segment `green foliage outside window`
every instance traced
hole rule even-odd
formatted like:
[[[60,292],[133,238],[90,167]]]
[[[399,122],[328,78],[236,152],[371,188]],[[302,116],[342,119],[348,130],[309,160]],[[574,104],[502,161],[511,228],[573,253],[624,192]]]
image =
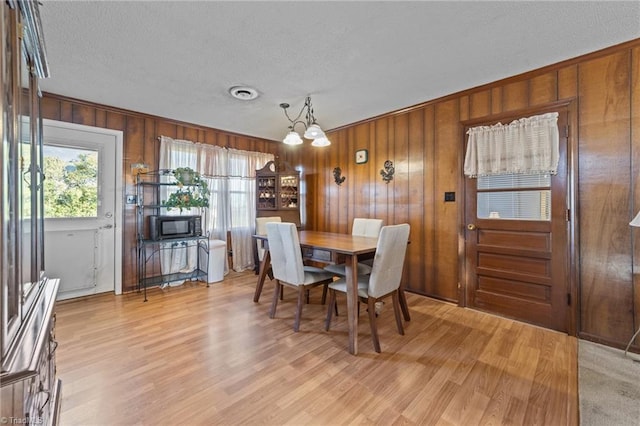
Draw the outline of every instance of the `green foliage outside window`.
[[[45,218],[90,217],[96,217],[98,200],[97,187],[98,162],[96,154],[80,154],[71,162],[55,157],[45,156],[44,161],[44,171],[46,178],[44,182],[44,204]]]

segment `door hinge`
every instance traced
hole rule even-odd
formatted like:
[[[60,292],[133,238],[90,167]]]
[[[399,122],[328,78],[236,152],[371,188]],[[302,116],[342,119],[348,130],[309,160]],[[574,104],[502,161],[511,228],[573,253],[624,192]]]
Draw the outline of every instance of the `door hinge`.
[[[569,293],[567,293],[567,305],[570,306],[571,306],[571,294]]]
[[[568,139],[570,136],[570,125],[566,125],[565,128],[565,133],[564,137]]]
[[[570,209],[567,209],[566,212],[566,221],[569,222],[570,220]]]

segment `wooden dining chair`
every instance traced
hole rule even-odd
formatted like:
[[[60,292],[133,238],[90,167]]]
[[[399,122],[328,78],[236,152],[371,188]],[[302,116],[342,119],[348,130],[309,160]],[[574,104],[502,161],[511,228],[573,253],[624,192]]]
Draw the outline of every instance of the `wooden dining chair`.
[[[271,261],[275,284],[272,303],[269,316],[274,319],[280,293],[283,285],[297,288],[298,292],[297,303],[294,324],[294,332],[298,331],[303,307],[309,289],[316,286],[322,285],[326,286],[333,281],[333,274],[316,267],[303,265],[302,254],[297,229],[294,223],[286,223],[268,222],[266,226]]]
[[[374,348],[377,353],[381,352],[377,329],[375,303],[391,295],[398,334],[404,335],[399,299],[400,295],[400,288],[410,228],[408,224],[382,226],[370,275],[358,275],[358,295],[359,301],[367,304],[371,331]],[[329,301],[325,326],[325,330],[329,331],[333,312],[336,306],[336,291],[346,293],[347,285],[345,278],[341,278],[329,285]]]
[[[358,218],[354,218],[352,226],[352,236],[378,237],[383,224],[383,219]],[[346,276],[345,264],[331,264],[324,267],[325,270],[333,273],[338,276],[342,277]],[[373,261],[366,260],[358,262],[358,274],[370,274]]]

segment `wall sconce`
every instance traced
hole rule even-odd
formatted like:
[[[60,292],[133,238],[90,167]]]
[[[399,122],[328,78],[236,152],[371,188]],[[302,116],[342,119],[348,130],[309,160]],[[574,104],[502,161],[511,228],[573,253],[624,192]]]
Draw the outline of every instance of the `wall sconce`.
[[[340,185],[345,181],[346,177],[342,176],[341,177],[341,172],[342,172],[340,167],[335,167],[333,170],[333,174],[335,183],[338,185]]]
[[[283,143],[290,145],[298,145],[303,143],[303,141],[299,134],[295,131],[295,127],[297,124],[301,124],[305,127],[304,138],[312,140],[314,141],[310,145],[317,147],[327,146],[331,144],[324,132],[317,123],[313,113],[313,109],[310,96],[305,99],[305,103],[297,116],[292,119],[288,114],[287,109],[291,106],[287,103],[281,103],[280,106],[284,111],[285,115],[291,124],[288,127],[289,131],[283,140]],[[302,115],[306,110],[305,120],[301,119]]]
[[[380,170],[380,173],[384,182],[388,184],[393,178],[395,171],[393,164],[393,162],[389,160],[386,160],[384,164],[384,169]]]

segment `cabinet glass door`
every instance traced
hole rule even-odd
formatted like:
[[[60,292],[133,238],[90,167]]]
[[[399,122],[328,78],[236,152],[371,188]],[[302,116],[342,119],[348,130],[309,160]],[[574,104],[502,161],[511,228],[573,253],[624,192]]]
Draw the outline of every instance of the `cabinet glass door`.
[[[16,11],[11,9],[5,2],[2,6],[2,39],[2,57],[7,58],[1,65],[1,81],[3,88],[2,115],[2,162],[0,183],[2,183],[1,223],[2,265],[2,288],[7,290],[1,295],[0,300],[2,304],[2,315],[1,322],[7,325],[2,328],[2,354],[5,355],[8,343],[15,335],[19,327],[21,291],[19,272],[17,263],[19,248],[16,229],[18,225],[18,194],[5,189],[14,187],[18,177],[18,145],[15,141],[16,131],[16,115],[15,107],[18,90],[17,57],[18,47],[17,26],[15,20]]]
[[[276,179],[274,175],[270,177],[262,177],[258,178],[257,193],[258,200],[257,204],[258,208],[263,209],[276,209]]]
[[[280,208],[298,208],[298,176],[294,175],[286,175],[284,176],[280,176]]]
[[[23,310],[23,316],[28,312],[31,298],[44,270],[43,259],[43,236],[42,195],[41,187],[43,178],[42,171],[42,155],[41,132],[39,117],[39,98],[36,93],[38,84],[37,78],[33,72],[32,61],[27,53],[27,46],[23,44],[19,73],[20,77],[20,93],[18,97],[17,135],[19,160],[18,165],[18,172],[17,193],[19,204],[19,221],[18,226],[21,269],[21,287],[22,303],[26,306]],[[22,40],[27,39],[23,35]]]
[[[33,251],[33,238],[37,237],[33,233],[32,210],[33,206],[32,191],[32,183],[36,177],[33,172],[33,156],[31,126],[31,100],[29,66],[26,54],[22,53],[21,57],[20,70],[20,85],[21,89],[18,101],[18,124],[17,128],[18,132],[17,138],[19,149],[19,172],[17,190],[19,201],[19,223],[18,227],[21,265],[22,298],[26,298],[34,283],[32,255]]]

